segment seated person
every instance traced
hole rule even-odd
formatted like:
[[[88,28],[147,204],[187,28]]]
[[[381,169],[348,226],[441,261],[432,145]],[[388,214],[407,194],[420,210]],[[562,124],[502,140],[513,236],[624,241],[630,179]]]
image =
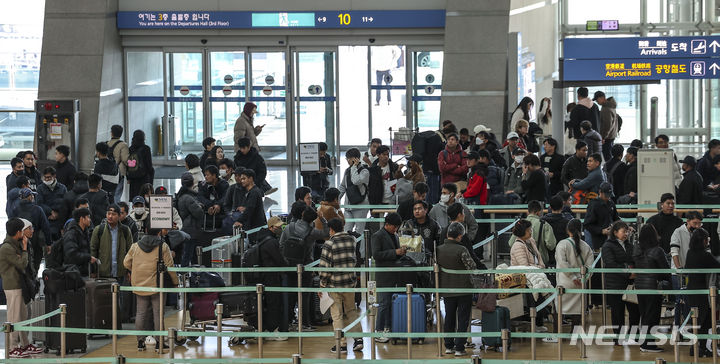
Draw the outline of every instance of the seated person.
[[[267,168],[264,158],[260,155],[258,150],[251,146],[250,138],[244,137],[238,140],[238,146],[239,148],[234,159],[236,169],[240,167],[253,170],[256,177],[255,184],[262,190],[265,195],[271,194],[277,191],[277,189],[270,186],[266,180],[267,174]]]
[[[428,185],[423,182],[419,182],[413,186],[413,197],[411,200],[407,200],[400,203],[396,211],[401,217],[404,222],[413,218],[413,213],[415,201],[420,200],[425,200],[427,195],[428,189]]]
[[[434,253],[436,245],[442,243],[438,241],[440,234],[440,227],[437,222],[436,222],[428,216],[428,204],[423,200],[419,199],[414,201],[413,208],[413,218],[406,220],[403,226],[412,229],[412,235],[417,236],[421,236],[423,240],[424,249],[427,255],[432,256]]]

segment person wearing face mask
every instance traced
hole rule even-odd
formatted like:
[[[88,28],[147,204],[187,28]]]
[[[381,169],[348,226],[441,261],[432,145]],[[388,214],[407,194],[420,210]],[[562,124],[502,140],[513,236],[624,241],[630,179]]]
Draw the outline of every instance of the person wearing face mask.
[[[448,226],[453,219],[449,216],[448,208],[456,202],[457,186],[453,183],[448,183],[442,186],[440,203],[434,205],[430,211],[429,216],[437,222],[442,229]],[[462,203],[462,213],[464,217],[464,222],[467,228],[466,238],[470,241],[474,241],[476,235],[478,230],[478,225],[473,215],[467,207]]]
[[[257,114],[257,106],[251,102],[247,102],[244,106],[241,114],[236,121],[234,128],[234,140],[235,152],[237,153],[240,148],[238,141],[243,138],[250,138],[250,147],[260,151],[260,148],[257,141],[257,137],[262,131],[265,125],[259,126],[254,126],[254,115]]]
[[[11,159],[10,165],[12,169],[11,173],[6,176],[6,187],[8,191],[12,189],[16,185],[17,179],[21,176],[23,176],[24,168],[23,162],[21,158],[16,158]]]
[[[147,226],[146,224],[149,213],[148,209],[144,206],[146,206],[144,197],[140,196],[135,196],[132,201],[133,207],[130,217],[135,221],[139,231],[143,233],[143,234],[147,232]]]
[[[702,176],[697,172],[696,167],[697,162],[695,158],[691,156],[686,156],[682,161],[683,179],[678,188],[677,200],[678,204],[686,204],[695,205],[703,203],[703,185]]]
[[[689,250],[690,238],[694,231],[701,228],[703,218],[702,214],[697,211],[690,211],[685,215],[686,223],[677,228],[672,234],[670,241],[671,269],[681,269],[685,268],[687,254]],[[685,304],[687,299],[684,295],[675,295],[675,302],[676,304],[674,322],[678,327],[689,312],[689,305]],[[672,279],[673,289],[676,290],[683,288],[683,275],[672,273]]]
[[[218,162],[219,174],[220,178],[226,181],[230,187],[236,184],[236,181],[234,177],[234,166],[235,166],[233,161],[227,158],[223,158]]]
[[[56,170],[52,167],[46,167],[43,173],[43,184],[38,186],[37,204],[42,208],[50,223],[50,229],[53,241],[57,240],[60,236],[60,230],[65,219],[65,212],[64,208],[63,197],[67,192],[66,186],[56,180]]]
[[[523,195],[524,191],[522,187],[523,171],[523,160],[526,155],[526,151],[518,148],[514,150],[513,162],[509,166],[505,172],[504,189],[505,196],[504,197],[505,201],[504,202],[508,204],[512,204],[521,203],[523,199]]]

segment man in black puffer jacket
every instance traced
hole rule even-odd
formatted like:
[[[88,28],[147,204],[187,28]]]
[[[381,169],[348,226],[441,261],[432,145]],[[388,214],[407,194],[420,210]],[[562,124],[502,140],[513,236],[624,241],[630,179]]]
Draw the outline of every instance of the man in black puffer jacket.
[[[614,203],[611,199],[612,193],[612,185],[606,181],[600,184],[598,198],[593,200],[588,204],[587,211],[584,222],[584,228],[590,233],[586,235],[587,243],[596,250],[600,249],[607,237],[609,229],[612,223],[620,219]]]
[[[89,228],[91,225],[90,210],[86,208],[81,208],[73,211],[73,221],[70,222],[62,239],[63,248],[63,265],[67,267],[72,266],[79,271],[84,278],[89,275],[88,269],[89,263],[94,263],[98,260],[90,254],[89,233]]]

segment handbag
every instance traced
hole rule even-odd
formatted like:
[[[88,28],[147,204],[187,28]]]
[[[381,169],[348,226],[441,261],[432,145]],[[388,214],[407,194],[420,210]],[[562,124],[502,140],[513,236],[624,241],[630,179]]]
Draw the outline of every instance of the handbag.
[[[631,293],[624,293],[622,297],[622,300],[626,302],[631,303],[638,304],[638,299],[637,294]],[[634,284],[631,284],[626,287],[626,290],[635,290]]]
[[[496,307],[497,299],[497,293],[479,293],[476,304],[476,308],[480,309],[483,312],[494,312]],[[489,288],[491,289],[496,288],[495,281],[491,275],[486,275],[480,281],[476,288]]]
[[[409,226],[409,220],[401,227],[400,231],[405,233],[409,232],[411,235],[400,235],[398,238],[399,245],[407,247],[407,252],[423,252],[423,240],[422,236],[418,235],[416,236],[411,226]]]

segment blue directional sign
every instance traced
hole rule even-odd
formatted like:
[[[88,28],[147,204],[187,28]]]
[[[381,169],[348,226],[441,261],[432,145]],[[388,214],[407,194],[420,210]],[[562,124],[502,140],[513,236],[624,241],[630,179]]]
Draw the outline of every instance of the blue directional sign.
[[[600,60],[565,60],[563,67],[563,81],[640,81],[670,79],[691,79],[720,78],[720,59],[706,58],[655,59],[650,60],[626,59]]]
[[[642,38],[638,37],[606,38],[567,38],[563,40],[564,51],[563,55],[565,59],[631,59],[635,58],[642,59],[667,58],[705,58],[720,57],[720,36],[696,36],[694,37],[652,37]]]
[[[279,29],[290,28],[327,28],[331,29],[358,28],[445,28],[445,10],[378,10],[342,11],[286,12],[214,11],[122,11],[117,13],[117,29],[238,29],[271,28]]]

